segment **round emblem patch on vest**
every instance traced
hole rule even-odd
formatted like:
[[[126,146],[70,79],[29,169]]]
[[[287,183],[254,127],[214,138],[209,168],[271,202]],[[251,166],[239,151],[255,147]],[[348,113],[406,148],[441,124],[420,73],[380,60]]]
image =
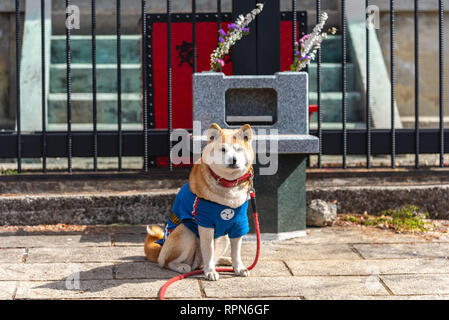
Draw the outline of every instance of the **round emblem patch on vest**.
[[[224,220],[229,220],[233,218],[235,213],[234,210],[230,209],[231,208],[227,208],[223,210],[220,214],[221,218]]]

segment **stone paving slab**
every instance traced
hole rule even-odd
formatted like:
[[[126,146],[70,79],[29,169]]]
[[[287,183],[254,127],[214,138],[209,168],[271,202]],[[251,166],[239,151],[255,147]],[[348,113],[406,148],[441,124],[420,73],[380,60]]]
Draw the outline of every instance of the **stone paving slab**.
[[[179,274],[166,268],[161,268],[158,264],[145,261],[146,262],[135,262],[115,264],[114,269],[116,279],[168,279]],[[287,276],[291,275],[287,266],[281,261],[260,261],[256,267],[251,272],[251,276],[258,277]],[[253,261],[244,261],[245,265],[250,265]],[[200,275],[195,278],[203,279],[203,275]]]
[[[176,276],[180,274],[168,269],[159,267],[159,265],[155,263],[151,263],[147,261],[142,262],[131,262],[119,263],[114,266],[115,273],[116,279],[167,279]]]
[[[368,277],[355,276],[339,277],[315,277],[250,277],[246,278],[238,277],[222,278],[216,282],[201,280],[204,291],[207,297],[216,298],[235,297],[240,298],[253,297],[286,296],[299,297],[309,295],[350,295],[356,292],[362,295],[388,295],[388,293],[382,285],[368,286],[366,284]]]
[[[80,281],[79,289],[69,286],[73,290],[67,289],[65,281],[46,282],[40,281],[32,282],[28,281],[19,283],[16,295],[16,299],[74,299],[97,298],[123,298],[156,299],[160,288],[165,282],[164,280],[151,280],[98,280]],[[166,294],[166,298],[200,298],[201,295],[197,279],[186,279],[185,280],[177,282],[170,287]]]
[[[386,258],[395,259],[420,258],[443,257],[449,257],[449,243],[405,243],[403,244],[355,244],[354,247],[364,258],[369,259],[388,259]]]
[[[144,240],[145,242],[146,234],[141,233],[135,234],[122,233],[118,234],[114,234],[112,237],[115,246],[143,246]]]
[[[21,263],[24,255],[25,251],[24,249],[0,249],[0,263]]]
[[[116,234],[142,234],[146,235],[147,233],[146,229],[146,225],[124,225],[126,226],[119,225],[121,226],[114,227],[112,232]],[[160,225],[163,229],[165,225],[160,224]]]
[[[358,254],[353,251],[347,244],[313,244],[300,246],[300,251],[298,245],[288,245],[266,242],[261,245],[260,260],[283,260],[287,259],[306,260],[339,259],[361,259]],[[246,257],[254,257],[256,248],[256,243],[246,243],[244,242],[242,246],[242,256]]]
[[[42,263],[31,264],[27,263],[18,263],[14,264],[0,264],[0,280],[19,280],[23,281],[32,280],[61,280],[79,271],[79,276],[80,280],[100,279],[113,279],[113,265],[105,263]]]
[[[435,275],[389,275],[381,276],[381,278],[394,294],[405,295],[412,295],[435,294],[449,294],[449,275]]]
[[[26,263],[42,263],[46,262],[50,263],[57,262],[63,263],[90,262],[94,262],[135,261],[145,261],[143,246],[137,247],[93,247],[81,248],[77,247],[69,248],[31,248],[29,251],[29,256]]]
[[[305,300],[449,300],[449,295],[409,295],[395,296],[389,295],[391,296],[304,296]]]
[[[15,292],[15,290],[17,286],[17,281],[0,281],[0,300],[10,300],[12,299]]]
[[[45,236],[39,235],[17,236],[3,236],[0,232],[0,248],[18,248],[49,247],[75,247],[110,246],[110,238],[108,234],[100,235],[49,235]]]
[[[274,297],[261,297],[243,298],[220,298],[220,300],[305,300],[303,299],[305,298],[301,297],[285,296],[287,297],[272,296]],[[214,299],[217,300],[219,299]]]
[[[442,258],[430,258],[428,259],[402,259],[386,260],[382,259],[364,260],[327,260],[325,264],[321,261],[303,261],[287,260],[286,263],[295,276],[333,275],[362,275],[385,274],[427,274],[431,273],[438,274],[449,274],[449,260]]]
[[[287,276],[291,276],[290,270],[285,264],[284,262],[280,261],[266,261],[262,260],[258,262],[255,268],[250,271],[250,275],[253,277],[272,277]],[[249,266],[253,261],[252,257],[251,259],[243,259],[245,266]]]
[[[352,244],[359,243],[384,243],[427,242],[427,239],[418,235],[393,233],[388,230],[377,229],[356,226],[354,227],[322,228],[310,228],[306,230],[307,236],[294,238],[292,239],[282,241],[283,244],[320,244],[331,243],[335,244],[352,243]],[[448,242],[447,237],[441,237],[441,239],[432,239],[432,242]]]
[[[384,299],[449,299],[449,259],[445,258],[449,253],[449,243],[425,240],[414,235],[396,234],[373,229],[368,231],[355,227],[350,228],[337,226],[332,228],[308,229],[308,236],[282,241],[263,243],[259,263],[248,278],[238,277],[233,274],[221,274],[218,282],[207,281],[200,275],[177,282],[169,288],[166,297],[176,299]],[[0,299],[70,299],[154,299],[165,281],[178,274],[145,260],[143,249],[144,232],[142,228],[107,226],[101,232],[70,234],[39,234],[32,232],[19,235],[0,233]],[[242,257],[246,266],[253,262],[256,246],[255,242],[243,242]],[[79,270],[81,290],[66,290],[66,280],[76,279]],[[24,260],[25,247],[29,251]]]

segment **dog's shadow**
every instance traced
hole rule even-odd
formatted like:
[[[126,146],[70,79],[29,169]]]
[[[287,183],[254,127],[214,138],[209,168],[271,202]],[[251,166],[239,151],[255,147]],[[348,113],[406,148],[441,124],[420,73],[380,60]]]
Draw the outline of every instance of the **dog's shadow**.
[[[109,265],[105,265],[87,270],[78,271],[77,269],[79,264],[69,264],[67,267],[67,276],[59,280],[54,280],[39,286],[34,287],[34,289],[49,289],[61,291],[86,292],[100,292],[129,283],[150,283],[158,281],[164,281],[180,274],[173,271],[160,267],[158,264],[147,261],[141,256],[132,256],[128,257],[122,257],[121,260],[126,260],[126,262],[112,263]]]

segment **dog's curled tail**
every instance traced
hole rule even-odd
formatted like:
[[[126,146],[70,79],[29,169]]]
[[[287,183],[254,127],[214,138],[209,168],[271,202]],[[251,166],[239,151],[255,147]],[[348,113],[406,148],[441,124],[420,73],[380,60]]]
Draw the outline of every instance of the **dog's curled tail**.
[[[151,226],[147,226],[147,234],[144,245],[144,249],[145,255],[147,260],[151,262],[157,262],[158,257],[162,246],[154,242],[156,241],[163,238],[164,237],[164,233],[163,229],[156,225],[149,225]]]

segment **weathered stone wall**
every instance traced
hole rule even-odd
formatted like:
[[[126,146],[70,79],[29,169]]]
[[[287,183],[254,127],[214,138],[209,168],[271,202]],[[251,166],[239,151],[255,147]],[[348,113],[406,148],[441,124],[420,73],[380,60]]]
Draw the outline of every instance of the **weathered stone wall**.
[[[116,31],[116,0],[98,0],[96,9],[97,17],[97,26],[98,34],[114,34]],[[122,34],[135,34],[139,32],[139,28],[141,8],[141,0],[128,0],[122,3],[121,13],[122,17]],[[72,0],[71,4],[79,7],[81,16],[80,21],[80,30],[73,30],[73,34],[90,34],[91,30],[91,8],[90,1],[80,0]],[[65,1],[53,1],[52,7],[53,31],[56,34],[64,34],[65,5]],[[316,20],[315,12],[316,0],[299,0],[297,3],[297,10],[307,10],[309,13],[309,27],[311,27]],[[217,12],[217,0],[196,0],[196,12]],[[191,0],[177,0],[172,2],[172,9],[173,13],[184,13],[191,12]],[[147,13],[166,13],[166,1],[147,1]],[[322,0],[322,6],[323,10],[338,10],[338,1],[332,0]],[[221,0],[221,8],[223,12],[232,12],[232,0]],[[292,7],[292,0],[280,0],[281,6],[281,11],[290,11]],[[330,15],[329,23],[334,25],[338,24],[339,19],[338,14]]]
[[[15,1],[11,0],[2,0],[0,3],[0,129],[10,129],[14,128],[15,110],[15,44]],[[23,0],[20,5],[23,6]]]
[[[439,75],[438,18],[438,13],[435,9],[435,1],[426,1],[422,11],[419,15],[419,87],[420,121],[421,125],[429,127],[438,127],[439,105]],[[414,29],[414,13],[410,10],[414,7],[402,5],[401,10],[396,13],[396,77],[396,98],[403,125],[409,127],[414,127],[415,89]],[[390,15],[388,11],[381,12],[380,29],[377,33],[388,69],[390,69]],[[447,90],[449,82],[449,48],[447,44],[449,39],[449,11],[445,11],[444,23],[445,27],[444,49],[445,55],[444,63],[445,81],[445,97],[444,101],[447,111],[449,102],[449,91]],[[447,116],[445,123],[449,121]],[[449,10],[448,5],[445,10]],[[384,94],[389,95],[389,91]]]
[[[0,123],[3,123],[4,119],[9,116],[8,104],[9,78],[9,49],[10,45],[9,28],[9,15],[4,13],[0,13],[0,41],[2,45],[0,47],[0,119]]]

